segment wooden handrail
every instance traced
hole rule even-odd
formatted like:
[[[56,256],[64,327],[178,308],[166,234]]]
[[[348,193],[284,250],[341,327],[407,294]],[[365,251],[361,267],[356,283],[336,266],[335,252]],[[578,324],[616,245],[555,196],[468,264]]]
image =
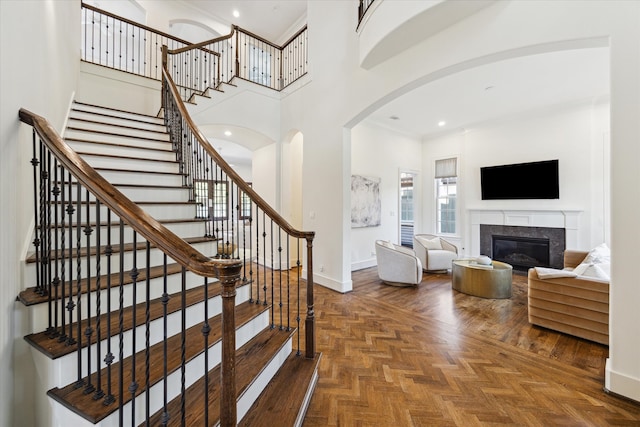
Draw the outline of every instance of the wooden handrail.
[[[243,29],[237,25],[233,25],[230,34],[194,44],[177,49],[167,51],[170,54],[179,54],[194,49],[198,49],[208,45],[231,38],[236,31],[244,33],[278,50],[282,50],[297,37],[307,29],[306,25],[297,32],[291,37],[281,46],[279,46],[255,34]]]
[[[168,54],[177,54],[185,52],[191,50],[195,49],[199,49],[210,44],[216,43],[230,38],[234,35],[234,30],[233,26],[231,31],[228,35],[222,36],[206,41],[188,45],[181,48],[176,49],[172,50],[168,50]]]
[[[261,209],[280,227],[293,237],[307,239],[308,241],[313,240],[316,232],[311,232],[299,231],[293,227],[274,209],[250,186],[240,176],[218,153],[209,143],[206,138],[195,124],[188,112],[178,92],[174,83],[165,66],[163,69],[163,75],[169,84],[167,85],[173,96],[176,101],[177,107],[180,113],[201,145],[227,175],[235,182],[237,186],[255,202],[257,206]]]
[[[158,30],[136,22],[120,16],[113,14],[109,12],[87,4],[81,2],[81,7],[94,11],[118,20],[141,28],[148,31],[178,42],[184,44],[188,46],[193,44],[191,42],[184,40],[163,32]]]
[[[190,245],[152,217],[107,181],[85,161],[70,147],[66,143],[46,119],[23,108],[19,112],[19,117],[22,122],[32,126],[51,152],[65,168],[70,171],[79,182],[100,201],[132,228],[178,263],[190,271],[205,277],[219,277],[220,269],[226,268],[231,265],[240,265],[240,260],[220,259],[212,259],[202,254]]]

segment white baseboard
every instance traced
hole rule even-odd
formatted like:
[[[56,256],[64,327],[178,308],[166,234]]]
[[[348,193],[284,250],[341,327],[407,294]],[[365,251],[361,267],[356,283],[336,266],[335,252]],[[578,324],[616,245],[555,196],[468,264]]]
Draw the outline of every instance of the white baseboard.
[[[372,258],[351,263],[351,271],[355,271],[375,266],[377,265],[377,261],[375,257],[372,257]]]
[[[640,378],[635,378],[619,372],[614,371],[611,366],[610,359],[607,358],[605,368],[605,389],[614,394],[626,397],[640,403]]]

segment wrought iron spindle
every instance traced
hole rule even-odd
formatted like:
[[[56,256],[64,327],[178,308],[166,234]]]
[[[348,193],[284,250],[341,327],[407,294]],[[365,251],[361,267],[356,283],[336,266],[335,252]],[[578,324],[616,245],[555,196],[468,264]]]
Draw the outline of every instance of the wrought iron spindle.
[[[267,257],[266,250],[267,246],[266,239],[267,234],[266,229],[266,214],[263,210],[262,215],[263,230],[262,237],[263,242],[262,243],[263,251],[262,249],[263,257],[263,294],[264,298],[263,305],[267,306],[268,304],[267,298],[268,300],[267,292],[268,288],[267,283]]]
[[[54,314],[53,313],[54,323],[50,336],[53,338],[60,335],[59,324],[59,295],[60,287],[59,264],[60,260],[59,233],[59,211],[61,210],[60,206],[60,190],[58,178],[58,171],[59,167],[57,158],[54,158],[54,164],[53,168],[54,176],[53,180],[54,184],[52,191],[54,198],[53,204],[54,214],[54,224],[53,229],[55,240],[54,247],[55,255],[50,254],[50,258],[55,260],[54,266],[55,268],[52,283],[54,290],[53,306]],[[48,309],[51,310],[51,305]]]
[[[53,332],[52,312],[51,308],[53,302],[52,298],[51,259],[51,252],[52,248],[51,241],[51,207],[52,209],[50,172],[51,170],[51,154],[49,150],[45,148],[46,160],[46,167],[43,173],[45,204],[45,210],[44,221],[41,225],[44,238],[44,242],[42,252],[42,257],[44,276],[43,283],[45,287],[45,295],[47,295],[48,315],[48,326],[46,331],[49,335]]]
[[[186,270],[183,266],[181,269],[181,370],[180,368],[181,376],[181,397],[180,401],[181,409],[181,425],[186,425],[186,331],[187,327],[186,314]]]
[[[82,270],[81,265],[82,259],[81,255],[82,241],[81,231],[82,227],[82,211],[81,207],[82,199],[82,185],[77,181],[76,188],[76,209],[77,213],[76,226],[76,302],[77,315],[76,318],[77,334],[76,332],[77,340],[77,380],[75,384],[75,388],[82,388],[85,384],[82,375],[82,304],[81,300],[82,294]]]
[[[101,256],[102,252],[101,243],[101,218],[100,214],[101,204],[99,200],[96,200],[95,214],[96,230],[96,241],[95,245],[96,249],[96,282],[95,286],[96,292],[96,365],[97,372],[96,379],[96,389],[92,399],[98,400],[104,397],[104,392],[102,389],[102,377],[100,373],[101,348],[102,335],[101,330]]]
[[[282,286],[283,282],[282,277],[282,235],[281,231],[282,231],[280,227],[278,227],[278,253],[279,287],[279,308],[280,320],[279,329],[282,330],[284,329],[283,312],[283,297],[282,293],[283,291]]]
[[[105,254],[107,258],[107,294],[107,316],[106,321],[107,327],[106,331],[107,341],[107,352],[104,360],[106,367],[107,378],[106,376],[107,388],[106,395],[103,402],[104,405],[109,405],[115,402],[115,398],[112,392],[112,364],[114,360],[114,356],[112,352],[112,345],[111,341],[112,336],[111,332],[112,310],[111,303],[112,277],[112,258],[113,250],[111,236],[111,232],[112,222],[111,218],[112,214],[110,209],[107,209],[107,215],[106,230],[107,230]]]
[[[66,298],[66,214],[66,191],[65,170],[63,167],[60,172],[61,179],[60,186],[60,209],[61,217],[59,233],[60,235],[60,269],[61,297],[59,301],[61,322],[61,330],[57,341],[61,343],[67,339],[66,318],[65,306]]]
[[[137,349],[136,342],[137,308],[137,280],[139,273],[137,267],[137,233],[134,229],[133,233],[132,246],[132,268],[130,272],[130,276],[132,281],[132,338],[131,349],[132,347],[131,378],[131,382],[128,389],[131,395],[131,411],[132,417],[131,422],[133,427],[135,426],[136,401],[135,397],[138,388],[138,384],[136,378],[136,355]]]
[[[167,364],[168,354],[167,342],[168,338],[168,327],[167,306],[170,297],[167,292],[167,283],[168,279],[167,272],[167,255],[163,253],[163,293],[162,297],[163,313],[163,411],[161,419],[162,425],[165,426],[169,423],[170,415],[168,409],[168,368]]]
[[[95,388],[92,383],[91,376],[91,340],[93,333],[91,318],[92,317],[91,306],[91,237],[93,230],[90,223],[90,194],[88,190],[85,191],[86,201],[86,222],[84,230],[86,237],[86,271],[87,313],[87,325],[84,333],[86,338],[87,348],[87,383],[84,390],[84,394],[88,394],[94,392]],[[99,250],[99,246],[96,249],[96,257]],[[96,292],[99,294],[99,287]]]
[[[67,213],[69,217],[68,229],[69,231],[69,257],[68,261],[69,271],[69,278],[68,282],[69,288],[69,298],[66,307],[69,314],[68,325],[69,323],[69,333],[66,344],[70,346],[75,344],[76,342],[73,336],[73,315],[75,308],[75,303],[73,299],[73,231],[74,227],[73,222],[73,215],[75,212],[75,208],[73,202],[72,192],[73,188],[73,179],[71,173],[68,171],[68,184],[69,200],[67,206]]]
[[[40,254],[40,262],[38,266],[40,270],[40,279],[38,292],[41,296],[45,296],[47,288],[46,265],[46,256],[45,249],[47,245],[45,226],[46,196],[45,184],[46,180],[45,147],[41,140],[40,143],[40,162],[39,191],[40,202],[39,206],[40,224],[39,234]]]
[[[204,279],[204,321],[202,329],[203,338],[204,362],[204,415],[205,425],[209,425],[209,351],[209,336],[211,329],[209,322],[209,306],[208,279],[206,276]]]
[[[150,411],[150,334],[151,336],[150,330],[151,318],[150,314],[151,300],[151,287],[150,283],[151,269],[151,255],[150,257],[151,247],[150,243],[147,239],[146,244],[146,260],[145,281],[146,285],[145,296],[145,366],[145,416],[146,424],[149,425]]]
[[[120,218],[119,225],[119,294],[118,317],[118,340],[119,346],[118,365],[119,369],[118,376],[118,388],[119,426],[124,426],[124,362],[123,364],[124,357],[124,248],[124,222]]]
[[[34,216],[34,233],[35,237],[33,243],[35,250],[36,281],[35,292],[40,293],[41,286],[40,265],[41,260],[40,253],[40,239],[39,237],[42,231],[39,227],[39,215],[40,209],[38,201],[39,199],[39,187],[38,185],[40,181],[38,168],[40,161],[37,152],[36,133],[34,128],[32,134],[33,156],[31,160],[31,164],[33,167],[33,203],[35,215]]]

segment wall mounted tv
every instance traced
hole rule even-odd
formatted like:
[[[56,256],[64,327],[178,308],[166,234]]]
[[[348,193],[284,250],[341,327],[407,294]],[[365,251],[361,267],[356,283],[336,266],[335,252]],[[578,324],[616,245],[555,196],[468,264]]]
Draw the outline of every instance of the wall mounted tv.
[[[559,199],[559,160],[554,160],[485,167],[481,167],[481,188],[482,200],[536,199]]]

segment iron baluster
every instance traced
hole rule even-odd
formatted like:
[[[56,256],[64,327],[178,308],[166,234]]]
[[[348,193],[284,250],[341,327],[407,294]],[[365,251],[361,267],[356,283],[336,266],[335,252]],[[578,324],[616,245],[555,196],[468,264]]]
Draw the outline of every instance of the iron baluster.
[[[132,417],[131,422],[133,427],[135,426],[136,399],[135,398],[138,387],[136,379],[136,354],[137,350],[136,343],[136,337],[137,335],[135,330],[137,323],[137,279],[139,274],[137,267],[137,233],[134,229],[133,234],[132,249],[133,265],[130,274],[132,282],[132,324],[131,326],[133,331],[132,336],[132,343],[131,382],[128,389],[131,395],[131,411]]]
[[[73,345],[77,342],[73,337],[73,314],[75,307],[75,303],[73,300],[73,244],[73,215],[75,212],[75,208],[73,204],[72,187],[73,189],[72,176],[70,172],[68,174],[68,184],[69,200],[67,206],[67,213],[69,217],[69,282],[68,280],[69,288],[69,297],[66,308],[69,313],[69,335],[66,342],[67,345]]]
[[[98,372],[96,376],[96,390],[93,396],[94,401],[100,399],[105,395],[102,389],[102,377],[100,373],[101,345],[102,336],[101,331],[101,255],[102,251],[101,244],[101,221],[100,211],[101,205],[99,200],[96,200],[95,216],[96,228],[97,233],[96,234],[96,283],[95,285],[96,291],[96,366]]]
[[[82,357],[81,353],[82,347],[82,304],[81,300],[82,292],[82,271],[81,264],[82,260],[81,255],[82,239],[81,241],[82,215],[82,211],[81,207],[82,199],[82,189],[81,185],[78,181],[76,184],[76,208],[77,212],[76,227],[76,297],[77,317],[76,315],[77,337],[77,380],[75,384],[75,388],[80,388],[84,386],[84,381],[82,378]]]
[[[86,248],[85,248],[87,263],[86,279],[87,295],[87,325],[84,333],[86,338],[87,348],[87,383],[84,390],[84,394],[89,394],[95,391],[91,378],[91,339],[93,334],[93,330],[91,320],[92,315],[91,310],[91,238],[92,230],[90,222],[90,201],[89,192],[87,189],[85,193],[86,199],[86,224],[84,230],[86,237]],[[99,250],[99,246],[96,249],[96,257]],[[97,291],[98,295],[100,291],[98,287]]]
[[[168,410],[168,370],[167,363],[168,351],[167,346],[168,334],[167,327],[168,329],[167,306],[170,297],[167,292],[167,255],[163,254],[163,293],[162,297],[163,313],[163,411],[161,421],[163,426],[169,425],[168,424],[170,417]]]
[[[112,351],[111,336],[111,318],[112,314],[111,305],[112,273],[112,255],[113,251],[111,237],[111,229],[112,225],[111,216],[111,210],[107,209],[107,216],[106,228],[107,232],[107,242],[105,250],[105,254],[107,258],[107,273],[106,277],[107,281],[107,315],[106,322],[107,326],[106,330],[107,342],[107,353],[104,360],[106,367],[107,378],[106,376],[107,388],[106,395],[103,402],[104,406],[109,405],[115,402],[115,398],[112,392],[112,365],[114,358]]]

